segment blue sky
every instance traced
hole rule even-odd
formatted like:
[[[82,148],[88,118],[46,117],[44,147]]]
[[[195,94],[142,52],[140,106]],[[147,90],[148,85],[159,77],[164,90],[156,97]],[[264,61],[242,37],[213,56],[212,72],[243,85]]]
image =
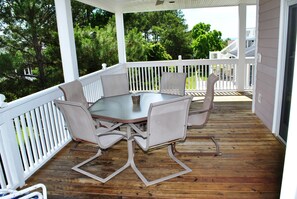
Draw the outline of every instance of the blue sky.
[[[182,10],[185,16],[186,22],[188,25],[190,31],[193,27],[193,26],[200,22],[203,22],[211,25],[211,30],[215,29],[222,32],[222,39],[229,38],[237,38],[238,32],[238,7],[217,7],[215,8],[208,8],[188,9]],[[256,6],[247,6],[247,28],[255,28],[256,20]]]

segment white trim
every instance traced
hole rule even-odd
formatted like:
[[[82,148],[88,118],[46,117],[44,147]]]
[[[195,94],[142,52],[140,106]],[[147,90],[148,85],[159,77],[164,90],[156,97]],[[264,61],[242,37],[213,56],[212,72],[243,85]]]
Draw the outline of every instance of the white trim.
[[[252,112],[255,113],[256,99],[256,92],[257,80],[257,76],[258,60],[258,52],[259,30],[259,0],[257,0],[256,11],[256,29],[255,36],[256,40],[255,57],[255,62],[254,77],[253,95],[252,106]]]
[[[70,0],[55,0],[55,5],[57,22],[59,39],[61,56],[63,69],[64,79],[65,82],[69,82],[79,77],[77,59],[75,43],[72,18],[71,5]]]
[[[286,151],[284,167],[280,198],[283,199],[293,198],[297,199],[297,182],[295,172],[296,174],[297,163],[296,158],[297,144],[296,146],[297,135],[295,131],[297,128],[297,113],[296,115],[297,109],[297,60],[296,62],[297,55],[297,51],[295,51],[295,56],[294,71],[293,78],[292,93],[290,117],[289,122],[288,135]],[[295,0],[295,4],[297,4],[297,1]],[[297,49],[297,42],[295,48]]]
[[[239,20],[239,29],[238,48],[238,67],[236,71],[236,75],[237,89],[240,91],[244,91],[245,73],[246,68],[245,65],[245,52],[246,32],[246,4],[239,4],[238,8]],[[238,80],[243,80],[241,81]]]
[[[277,72],[276,81],[276,91],[275,95],[274,112],[272,131],[275,135],[279,137],[280,120],[281,114],[282,101],[283,89],[284,76],[285,68],[283,67],[285,64],[285,60],[287,41],[287,36],[288,18],[288,14],[289,6],[297,3],[297,0],[281,0],[280,17],[279,38],[278,47],[279,45],[278,52]]]
[[[119,64],[127,63],[126,62],[126,54],[125,39],[124,26],[123,13],[121,12],[117,12],[115,13],[116,23],[116,33],[117,37],[118,53]]]
[[[1,123],[0,128],[0,144],[1,144],[0,148],[4,169],[7,176],[7,187],[5,185],[1,188],[10,188],[14,189],[25,184],[24,174],[24,170],[22,165],[21,158],[17,141],[13,135],[14,134],[11,133],[15,131],[14,126],[12,120],[7,117],[6,116],[3,126]]]

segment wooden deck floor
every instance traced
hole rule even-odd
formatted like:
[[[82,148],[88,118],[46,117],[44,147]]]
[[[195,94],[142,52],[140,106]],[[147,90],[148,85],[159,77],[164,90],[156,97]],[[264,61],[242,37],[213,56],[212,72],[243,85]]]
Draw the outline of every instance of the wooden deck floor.
[[[163,198],[205,198],[209,199],[222,198],[247,198],[251,199],[262,198],[272,199],[279,198],[285,148],[271,133],[251,111],[251,102],[216,102],[216,106],[205,129],[189,130],[188,134],[198,134],[202,135],[209,134],[215,135],[221,147],[222,156],[214,157],[186,155],[179,155],[178,158],[188,165],[193,171],[182,176],[154,185],[146,187],[130,167],[120,174],[104,184],[89,178],[72,170],[71,167],[91,156],[94,153],[69,150],[74,145],[71,143],[31,177],[27,181],[28,186],[38,183],[44,183],[47,187],[49,199],[60,198]],[[142,171],[150,177],[154,177],[166,170],[172,171],[179,168],[171,163],[166,156],[166,150],[158,150],[145,154],[137,147],[135,161]],[[99,174],[104,174],[124,164],[127,156],[126,142],[122,141],[107,152],[103,154],[102,158],[88,166],[90,170],[94,170]],[[191,149],[212,150],[213,146],[205,141],[189,140],[181,147],[185,150]],[[80,144],[78,148],[85,148],[96,151],[92,145]]]

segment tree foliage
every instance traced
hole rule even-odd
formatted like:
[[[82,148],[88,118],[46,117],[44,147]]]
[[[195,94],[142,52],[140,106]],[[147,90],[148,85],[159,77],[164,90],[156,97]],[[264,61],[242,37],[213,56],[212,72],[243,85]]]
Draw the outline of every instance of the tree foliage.
[[[5,84],[10,85],[14,85],[20,82],[18,87],[22,87],[21,92],[19,89],[17,94],[9,94],[11,93],[15,93],[15,87],[6,87],[6,95],[11,96],[23,96],[48,87],[53,84],[49,79],[51,70],[46,70],[55,64],[47,52],[52,46],[56,46],[57,35],[55,15],[55,9],[52,0],[45,0],[41,1],[35,0],[2,0],[0,3],[0,32],[2,33],[0,36],[1,68],[5,68],[7,70],[1,70],[0,76],[1,80],[1,86]],[[23,71],[29,69],[33,71],[37,71],[37,73],[31,74],[24,73]],[[6,59],[12,59],[12,62],[2,63]],[[25,86],[28,88],[23,88]]]
[[[80,76],[93,72],[102,68],[102,63],[107,63],[108,65],[112,65],[118,62],[117,57],[116,37],[114,27],[108,24],[105,28],[101,28],[95,27],[93,28],[89,26],[82,28],[78,26],[75,27],[75,36],[77,56],[79,70]]]
[[[160,42],[155,42],[157,43],[149,43],[148,46],[148,60],[152,61],[165,60],[170,60],[172,59],[171,55],[167,53],[166,49],[162,46]]]
[[[183,55],[184,58],[191,58],[191,50],[190,43],[191,39],[185,23],[184,17],[181,11],[164,11],[160,12],[149,12],[141,13],[125,14],[124,18],[125,20],[125,27],[126,31],[136,28],[140,32],[142,33],[147,42],[154,43],[157,45],[162,45],[166,51],[173,59],[177,59],[178,55]],[[161,60],[167,59],[169,57],[163,58],[160,57]]]
[[[211,31],[211,25],[209,24],[201,23],[197,23],[193,28],[191,32],[192,40],[192,45],[194,58],[209,58],[209,51],[219,51],[223,48],[225,44],[222,38],[221,39],[222,34],[220,31],[214,30]]]
[[[127,33],[125,38],[126,46],[127,61],[130,62],[145,60],[148,60],[148,56],[147,53],[148,49],[148,45],[141,32],[138,32],[136,28],[130,29]]]
[[[1,88],[0,92],[6,95],[8,101],[16,99],[63,82],[63,76],[56,21],[54,0],[2,0],[0,3],[0,57],[0,82]],[[74,1],[72,2],[73,12],[73,19],[74,23],[86,28],[91,27],[105,27],[112,14]],[[87,42],[83,41],[83,51],[78,43],[77,50],[81,52],[79,62],[84,63],[79,69],[81,74],[85,74],[99,69],[93,63],[97,63],[96,58],[90,56],[89,50],[86,46]],[[24,70],[29,70],[34,73],[24,73]],[[90,58],[86,61],[85,57]],[[91,53],[97,52],[97,49]]]
[[[81,3],[77,1],[71,1],[73,23],[82,28],[84,27],[88,27],[89,26],[93,28],[96,27],[103,28],[109,21],[113,14],[107,11]]]
[[[14,78],[19,77],[20,79],[19,73],[28,68],[38,68],[39,73],[35,75],[41,89],[46,87],[46,66],[51,64],[51,60],[46,55],[44,51],[50,43],[50,42],[54,40],[54,36],[53,31],[56,31],[55,16],[55,10],[49,0],[40,1],[24,0],[3,0],[0,4],[0,31],[3,33],[0,38],[0,46],[4,52],[9,52],[10,56],[16,56],[26,61],[21,64],[13,64],[9,75],[13,75]],[[18,73],[13,74],[12,71],[16,71],[17,69]]]

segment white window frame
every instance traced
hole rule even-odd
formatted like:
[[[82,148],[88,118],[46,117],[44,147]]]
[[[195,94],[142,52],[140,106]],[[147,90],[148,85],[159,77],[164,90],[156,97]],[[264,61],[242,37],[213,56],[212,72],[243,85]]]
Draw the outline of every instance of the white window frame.
[[[279,45],[278,56],[277,68],[276,87],[275,99],[274,108],[274,112],[273,123],[272,132],[285,144],[287,143],[279,136],[280,122],[282,103],[284,80],[285,67],[282,67],[285,65],[287,42],[287,34],[289,7],[297,3],[297,0],[281,0],[280,17],[279,38],[278,47]]]

